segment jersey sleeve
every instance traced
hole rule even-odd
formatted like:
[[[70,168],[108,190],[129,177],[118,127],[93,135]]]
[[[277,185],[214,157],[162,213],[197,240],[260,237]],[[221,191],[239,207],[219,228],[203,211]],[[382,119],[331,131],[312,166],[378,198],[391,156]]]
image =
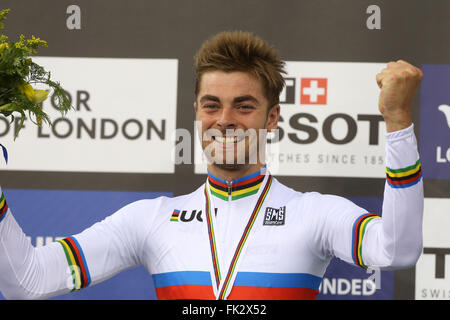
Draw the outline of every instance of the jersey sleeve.
[[[0,220],[0,290],[6,299],[44,299],[78,290],[102,281],[125,269],[133,267],[140,264],[141,251],[146,234],[145,226],[151,225],[151,220],[154,200],[141,200],[126,206],[102,221],[95,224],[78,234],[70,236],[42,247],[34,248],[15,219],[3,196]]]
[[[382,218],[368,224],[361,241],[361,261],[363,265],[392,269],[400,267],[408,267],[414,265],[420,257],[423,247],[422,229],[424,205],[424,196],[421,164],[417,147],[417,143],[414,133],[413,124],[409,128],[388,134],[386,138],[386,177],[382,213]]]
[[[335,256],[345,261],[365,268],[370,267],[385,269],[394,269],[408,267],[416,263],[422,251],[423,184],[420,161],[417,149],[417,145],[412,124],[410,127],[396,132],[386,134],[386,180],[383,201],[382,213],[369,212],[341,196],[311,194],[308,205],[313,212],[311,224],[313,233],[312,244],[323,257]]]

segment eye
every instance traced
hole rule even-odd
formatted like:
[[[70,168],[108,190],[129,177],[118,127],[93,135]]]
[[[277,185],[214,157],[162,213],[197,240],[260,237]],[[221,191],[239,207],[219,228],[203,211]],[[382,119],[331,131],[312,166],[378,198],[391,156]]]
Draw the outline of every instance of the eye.
[[[238,106],[238,109],[242,111],[250,111],[254,109],[255,108],[251,105],[242,105]]]
[[[218,106],[214,104],[206,104],[202,106],[202,108],[208,111],[212,111],[218,109]]]

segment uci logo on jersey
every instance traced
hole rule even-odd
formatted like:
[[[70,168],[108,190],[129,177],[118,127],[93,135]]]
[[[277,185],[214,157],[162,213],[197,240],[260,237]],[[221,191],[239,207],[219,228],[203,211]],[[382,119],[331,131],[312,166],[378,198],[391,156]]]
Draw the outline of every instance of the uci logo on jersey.
[[[286,206],[283,206],[278,209],[270,207],[267,207],[265,213],[263,225],[284,225],[285,223]]]
[[[189,222],[194,221],[194,219],[199,222],[203,222],[202,215],[202,210],[189,210],[184,210],[174,209],[171,216],[170,221],[175,222],[180,222],[178,221],[185,222]],[[217,217],[217,208],[215,208],[215,214]]]

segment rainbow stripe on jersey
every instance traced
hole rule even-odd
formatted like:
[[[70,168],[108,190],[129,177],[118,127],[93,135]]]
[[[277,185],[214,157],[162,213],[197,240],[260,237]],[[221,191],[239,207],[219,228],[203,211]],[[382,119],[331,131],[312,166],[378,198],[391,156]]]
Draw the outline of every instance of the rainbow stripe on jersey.
[[[73,279],[74,288],[71,290],[74,291],[87,287],[91,281],[90,275],[83,252],[77,240],[73,237],[68,237],[58,241],[62,246],[64,250]]]
[[[387,182],[391,187],[396,188],[406,188],[414,185],[418,183],[422,177],[422,173],[420,159],[416,163],[410,166],[403,168],[397,169],[393,169],[386,167]]]
[[[180,210],[176,209],[175,209],[172,214],[170,221],[177,222],[179,221]]]
[[[362,256],[362,243],[366,228],[369,222],[380,217],[380,215],[367,213],[368,214],[364,214],[357,218],[353,226],[352,245],[352,257],[355,264],[363,268],[367,268],[363,261]]]
[[[210,187],[211,194],[223,200],[228,201],[229,199],[234,200],[240,199],[257,193],[264,179],[266,172],[266,165],[262,169],[254,173],[229,182],[220,178],[216,177],[209,172],[208,173],[208,179]]]
[[[6,200],[3,193],[2,194],[0,200],[0,223],[3,220],[6,215],[7,209],[8,211],[8,207],[7,205]]]

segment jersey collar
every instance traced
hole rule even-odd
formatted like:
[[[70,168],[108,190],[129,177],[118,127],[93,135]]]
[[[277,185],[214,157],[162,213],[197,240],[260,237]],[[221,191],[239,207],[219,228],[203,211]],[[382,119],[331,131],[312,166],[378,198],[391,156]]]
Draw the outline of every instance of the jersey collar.
[[[227,181],[214,176],[208,170],[208,179],[210,187],[211,194],[221,199],[226,201],[231,200],[235,200],[243,198],[257,193],[259,188],[263,182],[266,171],[266,164],[261,170],[246,176],[241,177],[230,182]]]

